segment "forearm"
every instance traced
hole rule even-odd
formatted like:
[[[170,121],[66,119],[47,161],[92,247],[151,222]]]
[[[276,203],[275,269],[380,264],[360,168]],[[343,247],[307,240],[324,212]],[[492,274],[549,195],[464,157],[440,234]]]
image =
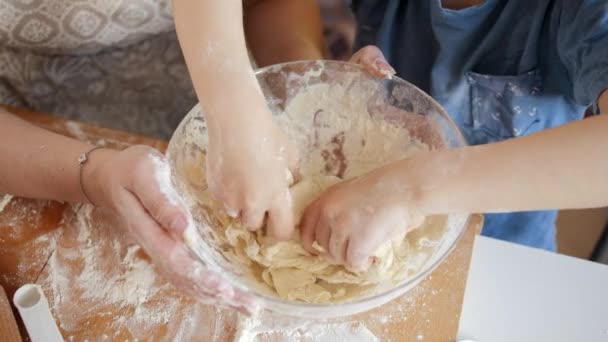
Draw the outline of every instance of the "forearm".
[[[0,192],[26,197],[75,202],[82,202],[86,201],[80,187],[78,157],[89,150],[92,146],[42,129],[26,122],[0,109],[0,165],[4,165],[0,170]]]
[[[245,29],[250,48],[258,65],[262,66],[295,60],[316,59],[322,59],[324,55],[323,28],[318,7],[316,0],[300,0],[296,1],[274,0],[250,0],[245,2]]]
[[[270,119],[270,114],[254,74],[247,52],[242,22],[242,4],[240,0],[203,1],[173,0],[175,23],[181,47],[198,97],[202,105],[209,124],[213,125],[217,122],[229,121],[233,123],[238,123],[244,120],[259,120],[265,117]]]
[[[493,144],[427,153],[398,163],[388,168],[395,180],[409,168],[417,168],[415,177],[420,208],[425,214],[476,212],[498,212],[595,207],[608,206],[608,116],[602,115],[524,137]]]

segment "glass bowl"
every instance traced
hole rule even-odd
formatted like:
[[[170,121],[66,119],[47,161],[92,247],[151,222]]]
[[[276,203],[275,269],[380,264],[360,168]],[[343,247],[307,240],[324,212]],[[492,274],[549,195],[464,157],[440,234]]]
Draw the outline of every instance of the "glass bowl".
[[[373,291],[353,300],[335,303],[315,304],[285,300],[261,290],[251,284],[250,278],[221,253],[224,246],[217,244],[217,233],[221,220],[210,206],[201,205],[196,199],[208,195],[205,179],[205,153],[208,140],[206,128],[201,109],[197,104],[185,117],[175,132],[168,147],[167,156],[172,167],[174,184],[183,196],[193,218],[193,225],[185,236],[186,241],[196,256],[209,268],[223,275],[233,286],[245,290],[258,300],[265,311],[283,316],[310,319],[324,319],[351,315],[363,312],[382,305],[412,289],[447,257],[462,236],[470,215],[449,215],[433,218],[441,222],[441,232],[431,239],[420,234],[416,243],[426,246],[427,256],[415,272],[404,277],[400,282],[380,285]],[[259,69],[256,73],[260,85],[274,116],[279,119],[292,98],[304,89],[319,84],[357,88],[357,96],[362,96],[368,113],[375,120],[385,120],[408,130],[411,137],[426,144],[432,150],[464,146],[465,142],[458,129],[441,106],[418,88],[399,78],[381,79],[369,75],[360,66],[350,63],[331,61],[301,61],[275,65]],[[310,115],[316,113],[318,103],[310,103]],[[299,146],[301,155],[308,153]]]

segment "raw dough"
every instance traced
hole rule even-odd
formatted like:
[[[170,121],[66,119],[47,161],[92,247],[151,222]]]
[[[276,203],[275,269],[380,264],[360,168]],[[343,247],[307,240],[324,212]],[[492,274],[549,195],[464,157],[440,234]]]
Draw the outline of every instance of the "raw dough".
[[[416,270],[424,263],[424,258],[416,261],[410,258],[410,243],[404,236],[386,243],[377,250],[375,260],[370,269],[362,273],[354,273],[339,265],[332,265],[323,257],[310,255],[299,243],[299,231],[295,232],[292,240],[279,242],[272,244],[267,242],[261,233],[254,234],[246,230],[235,220],[226,227],[225,234],[226,242],[234,248],[228,255],[235,263],[246,264],[255,269],[261,265],[260,279],[274,292],[283,299],[313,303],[323,303],[346,300],[357,297],[383,281],[396,282],[404,279],[409,270]],[[338,177],[328,176],[303,181],[292,188],[293,203],[297,216],[326,188],[340,181]]]

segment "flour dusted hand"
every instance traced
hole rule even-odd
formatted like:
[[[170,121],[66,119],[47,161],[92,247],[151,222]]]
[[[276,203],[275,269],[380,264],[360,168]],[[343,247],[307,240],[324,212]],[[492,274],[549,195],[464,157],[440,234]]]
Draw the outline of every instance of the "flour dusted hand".
[[[418,214],[416,208],[400,202],[398,196],[390,196],[397,184],[388,184],[381,179],[383,171],[380,169],[370,173],[333,186],[325,191],[321,196],[306,209],[300,228],[302,242],[305,249],[311,253],[318,253],[318,248],[312,247],[316,241],[334,262],[347,265],[354,270],[364,270],[369,268],[373,260],[372,256],[382,246],[397,238],[402,237],[408,230],[421,224],[424,220],[424,216]],[[384,78],[391,78],[396,71],[390,66],[379,48],[370,45],[362,48],[353,55],[350,61],[361,65],[372,75]]]
[[[181,237],[188,224],[189,217],[179,197],[173,188],[170,179],[171,175],[169,166],[162,155],[154,149],[143,146],[135,146],[119,152],[105,149],[96,151],[91,155],[90,164],[85,167],[83,176],[85,189],[95,204],[113,211],[122,221],[127,230],[143,248],[166,278],[181,290],[202,301],[221,300],[245,313],[253,310],[253,302],[246,296],[225,283],[220,275],[207,271],[200,262],[192,258],[181,241]]]
[[[292,201],[294,221],[296,224],[300,223],[305,210],[308,205],[313,202],[320,193],[332,185],[343,181],[339,178],[334,176],[325,175],[315,178],[305,178],[292,186],[290,190]]]
[[[383,179],[385,170],[381,168],[362,176],[334,185],[322,193],[320,197],[307,208],[301,226],[301,239],[304,247],[311,253],[316,253],[317,249],[313,248],[313,243],[317,242],[334,262],[347,265],[351,269],[359,271],[368,269],[374,261],[372,257],[378,250],[382,246],[394,239],[402,239],[407,232],[423,223],[425,217],[420,215],[413,203],[413,193],[411,203],[402,201],[404,191],[395,191],[397,187],[404,187],[400,184],[393,184]]]
[[[296,172],[298,160],[297,151],[273,122],[269,112],[267,116],[259,115],[252,119],[240,117],[233,120],[208,120],[209,136],[207,171],[209,189],[217,199],[224,203],[227,213],[234,217],[239,217],[242,223],[251,231],[256,231],[266,223],[268,235],[280,240],[288,239],[292,234],[294,227],[289,189],[289,181],[286,176],[289,169]]]
[[[372,170],[413,156],[429,149],[399,124],[386,120],[379,120],[368,112],[367,89],[357,82],[345,85],[317,84],[300,90],[287,104],[282,115],[275,115],[275,122],[298,147],[301,157],[297,182],[290,187],[294,221],[310,235],[304,235],[305,250],[299,234],[292,234],[291,239],[280,241],[269,239],[263,234],[247,231],[239,220],[229,217],[209,191],[193,191],[192,207],[205,212],[215,233],[210,235],[215,246],[222,246],[220,252],[251,289],[287,300],[314,303],[342,302],[373,294],[391,284],[396,284],[418,272],[433,252],[419,242],[424,239],[436,240],[427,233],[441,229],[442,223],[428,219],[418,231],[406,235],[407,230],[418,224],[416,212],[400,205],[403,201],[388,200],[393,191],[403,197],[399,189],[404,184],[388,184],[389,191],[372,191],[374,183],[359,184]],[[319,219],[332,210],[344,219],[345,226],[325,225],[324,233],[330,235],[339,228],[348,227],[348,238],[361,245],[353,250],[362,255],[373,255],[373,261],[363,273],[336,263],[348,263],[348,260],[328,260],[329,245],[319,246],[316,233],[319,221],[312,220],[310,207],[302,223],[299,218],[312,201]],[[366,215],[367,203],[378,213],[385,209],[384,216]],[[196,172],[188,176],[193,183],[207,177]],[[210,163],[207,155],[203,164]]]

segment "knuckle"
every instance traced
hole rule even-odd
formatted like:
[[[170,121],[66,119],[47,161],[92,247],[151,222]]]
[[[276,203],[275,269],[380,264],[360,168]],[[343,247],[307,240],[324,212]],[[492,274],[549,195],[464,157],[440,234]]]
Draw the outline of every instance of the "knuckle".
[[[352,239],[349,244],[349,247],[347,251],[347,260],[350,262],[355,262],[360,260],[364,258],[363,251],[362,253],[362,248],[361,239]]]
[[[153,156],[165,161],[165,157],[157,150],[151,147],[143,145],[137,145],[126,148],[124,152],[128,153],[130,158],[135,161],[138,166],[141,163],[147,164],[150,160],[150,156]]]
[[[342,211],[340,212],[334,216],[334,219],[335,225],[341,227],[342,229],[346,229],[351,227],[353,223],[353,215],[348,212]]]
[[[321,214],[320,214],[322,219],[327,220],[327,222],[333,222],[337,216],[339,211],[337,207],[333,204],[333,201],[330,201],[326,202],[320,203],[321,207]]]
[[[164,200],[156,202],[153,206],[156,208],[149,210],[152,215],[158,222],[163,228],[171,230],[180,229],[175,226],[184,225],[177,220],[185,220],[179,218],[183,216],[182,210],[178,207],[172,205]]]
[[[322,214],[322,219],[330,226],[332,231],[338,232],[341,234],[346,234],[350,229],[352,221],[349,214],[341,211],[332,206],[326,208]]]
[[[243,202],[243,207],[245,211],[248,215],[249,217],[254,216],[259,212],[258,205],[256,200],[252,198],[246,198]]]
[[[349,236],[350,230],[347,225],[339,224],[339,223],[332,226],[332,236],[333,234],[335,240],[340,241],[347,240],[345,239]]]
[[[166,208],[169,207],[169,203],[167,202],[166,198],[159,193],[151,197],[149,201],[145,201],[143,202],[147,203],[146,208],[154,217],[158,217],[166,211]]]
[[[242,194],[242,205],[245,210],[256,213],[260,212],[263,209],[270,208],[274,203],[279,196],[275,196],[275,192],[264,191],[257,189],[251,189],[249,190],[245,190]],[[283,193],[280,194],[283,195]]]
[[[132,169],[134,174],[138,175],[152,175],[155,170],[152,161],[148,156],[142,154],[138,154],[132,157]],[[137,176],[136,179],[140,179],[141,177]]]
[[[249,210],[245,210],[243,214],[242,220],[245,225],[250,228],[254,228],[256,229],[260,227],[258,226],[261,226],[262,215],[258,212],[260,211]]]
[[[301,231],[300,236],[301,234],[301,240],[304,244],[308,246],[311,245],[314,239],[314,235],[311,233],[315,232],[313,231],[309,229],[307,232]]]
[[[241,198],[241,202],[244,209],[253,211],[258,205],[260,203],[265,201],[263,197],[265,193],[259,189],[259,187],[252,186],[251,184],[246,184],[241,191],[231,191],[232,193]]]

